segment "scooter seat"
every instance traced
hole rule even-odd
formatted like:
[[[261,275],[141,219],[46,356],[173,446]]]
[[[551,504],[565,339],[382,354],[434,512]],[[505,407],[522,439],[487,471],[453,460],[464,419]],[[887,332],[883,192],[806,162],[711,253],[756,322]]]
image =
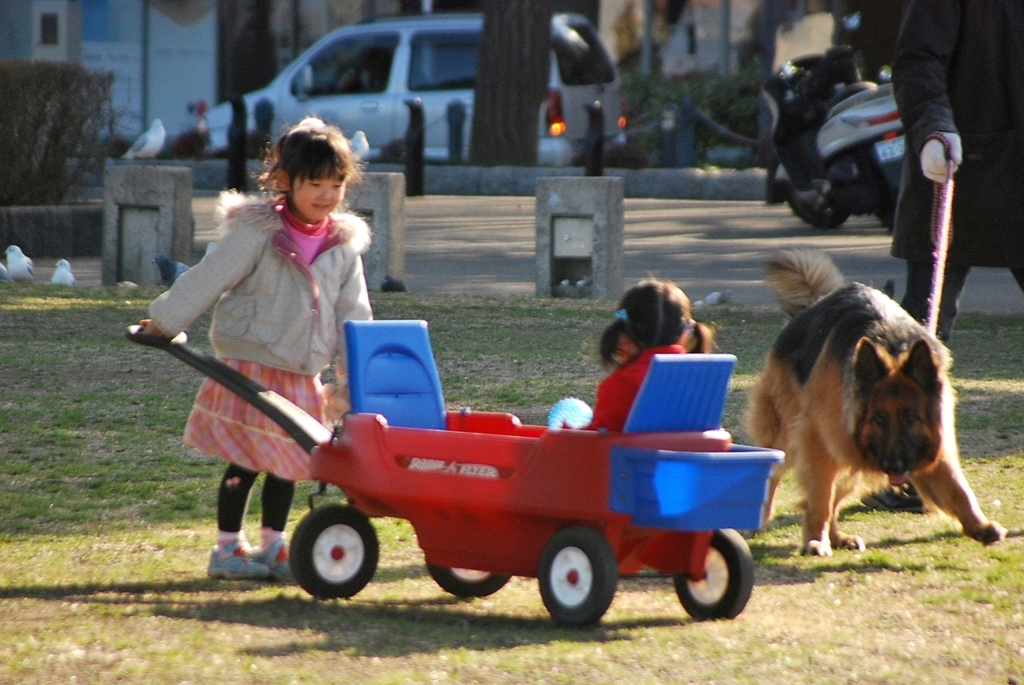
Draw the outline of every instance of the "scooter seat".
[[[837,91],[830,101],[829,106],[829,116],[834,112],[830,111],[839,104],[854,96],[867,91],[875,91],[878,87],[876,83],[864,81],[861,81],[850,84],[842,85]]]

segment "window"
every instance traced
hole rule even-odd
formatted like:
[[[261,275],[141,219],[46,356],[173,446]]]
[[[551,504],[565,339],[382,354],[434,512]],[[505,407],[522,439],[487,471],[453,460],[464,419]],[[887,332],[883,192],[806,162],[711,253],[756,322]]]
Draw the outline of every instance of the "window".
[[[57,14],[53,13],[40,13],[40,43],[44,45],[59,45],[59,35],[58,31],[59,23],[59,18]]]
[[[412,38],[408,90],[413,91],[447,90],[454,89],[473,89],[475,82],[478,60],[480,34],[476,32],[461,32],[435,33],[420,32]]]
[[[312,81],[305,93],[312,97],[328,95],[384,92],[388,86],[394,54],[399,38],[397,34],[378,34],[374,35],[343,38],[333,43],[316,55],[310,62]],[[302,72],[293,80],[291,88],[293,94],[298,95],[303,91]]]

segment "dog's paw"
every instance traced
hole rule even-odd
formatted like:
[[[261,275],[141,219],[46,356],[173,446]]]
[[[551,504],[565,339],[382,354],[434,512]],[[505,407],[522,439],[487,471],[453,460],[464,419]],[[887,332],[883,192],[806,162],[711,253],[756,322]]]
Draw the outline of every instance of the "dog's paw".
[[[830,542],[826,540],[811,540],[806,542],[802,551],[803,555],[812,555],[822,557],[830,557],[833,553]]]
[[[1001,541],[1006,537],[1007,530],[996,522],[990,521],[988,524],[976,530],[971,532],[970,536],[974,539],[986,545],[990,545]]]
[[[837,539],[833,541],[833,547],[855,551],[865,551],[866,548],[863,539],[859,536],[843,535],[839,535]]]

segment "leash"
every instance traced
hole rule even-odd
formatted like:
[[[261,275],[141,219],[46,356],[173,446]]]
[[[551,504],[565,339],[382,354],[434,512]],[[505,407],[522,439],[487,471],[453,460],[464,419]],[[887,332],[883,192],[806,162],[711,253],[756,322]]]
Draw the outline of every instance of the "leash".
[[[951,215],[954,186],[953,176],[954,168],[950,155],[950,144],[947,138],[940,133],[932,133],[925,139],[936,139],[942,142],[947,160],[945,182],[934,184],[931,224],[933,248],[933,268],[932,283],[928,309],[927,328],[932,335],[937,335],[937,331],[947,254],[952,231],[951,222]]]

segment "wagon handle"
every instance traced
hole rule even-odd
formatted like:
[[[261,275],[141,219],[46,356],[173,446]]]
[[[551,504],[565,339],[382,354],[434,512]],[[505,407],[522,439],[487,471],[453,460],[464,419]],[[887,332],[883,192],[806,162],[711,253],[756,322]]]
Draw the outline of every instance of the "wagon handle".
[[[222,385],[274,421],[309,454],[319,445],[329,443],[333,434],[316,419],[287,399],[261,385],[215,357],[186,346],[187,336],[183,331],[173,338],[142,333],[143,328],[139,325],[132,325],[127,328],[125,335],[127,339],[135,343],[163,350]]]

